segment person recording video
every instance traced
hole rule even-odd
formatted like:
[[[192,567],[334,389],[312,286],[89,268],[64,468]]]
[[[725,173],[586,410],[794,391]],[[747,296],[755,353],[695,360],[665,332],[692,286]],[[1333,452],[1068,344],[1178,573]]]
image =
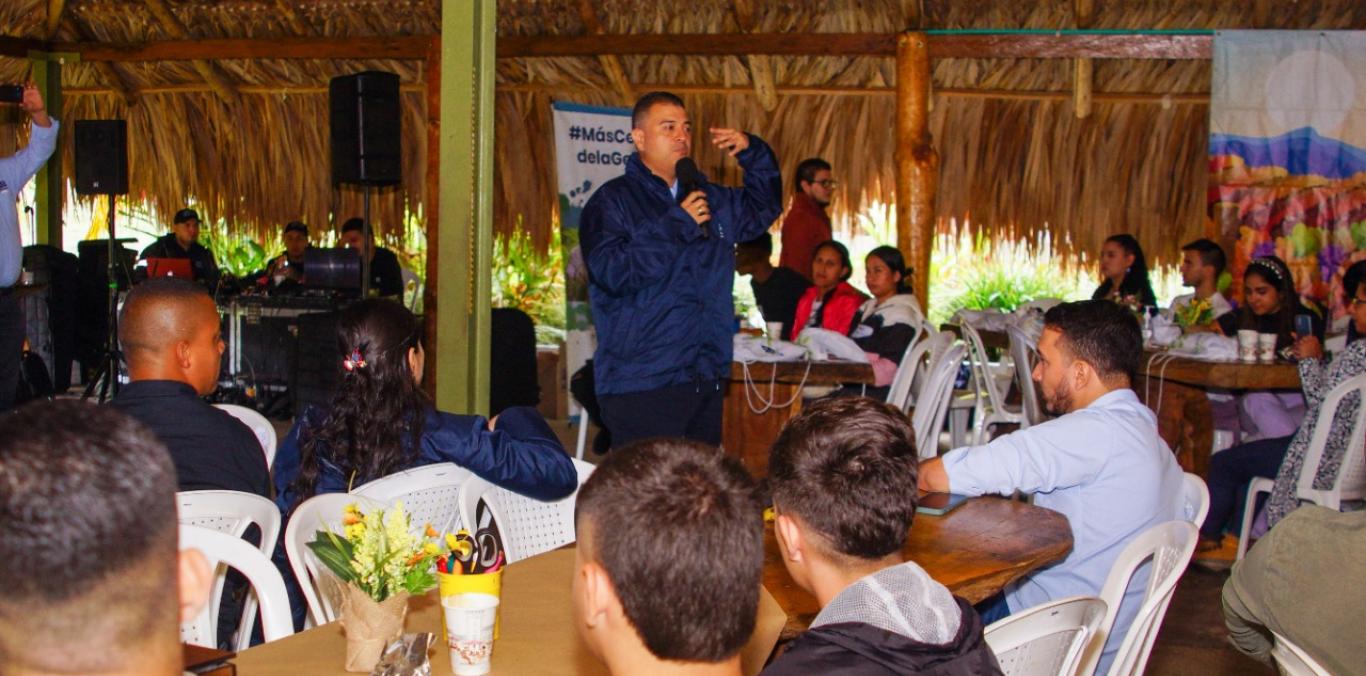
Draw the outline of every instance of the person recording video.
[[[12,96],[0,98],[0,105],[15,105],[29,115],[32,122],[28,145],[10,157],[0,158],[0,412],[7,411],[13,405],[19,381],[23,345],[26,329],[23,311],[15,292],[22,268],[22,245],[17,204],[18,194],[54,152],[60,123],[47,114],[41,93],[31,81],[23,85],[3,85],[6,94],[17,94],[17,102]]]

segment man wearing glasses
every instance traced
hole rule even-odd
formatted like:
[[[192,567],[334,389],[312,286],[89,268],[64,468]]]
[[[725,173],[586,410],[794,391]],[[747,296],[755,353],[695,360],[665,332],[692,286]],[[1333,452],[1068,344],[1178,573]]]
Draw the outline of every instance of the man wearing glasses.
[[[837,183],[832,177],[831,164],[819,158],[808,158],[799,164],[796,173],[796,189],[789,209],[781,225],[781,251],[779,265],[794,270],[808,280],[812,278],[812,261],[818,244],[833,239],[830,219],[826,211]]]

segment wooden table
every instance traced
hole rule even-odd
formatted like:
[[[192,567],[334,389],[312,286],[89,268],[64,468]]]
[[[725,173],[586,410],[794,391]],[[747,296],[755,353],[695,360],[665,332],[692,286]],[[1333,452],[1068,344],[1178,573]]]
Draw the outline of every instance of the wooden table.
[[[594,658],[578,637],[572,615],[571,588],[575,550],[571,547],[542,554],[508,566],[504,574],[500,638],[495,642],[491,665],[493,674],[542,675],[583,674],[607,674],[606,668]],[[239,676],[271,675],[288,676],[312,676],[316,674],[344,674],[345,638],[340,624],[335,622],[243,651],[234,659]],[[741,653],[743,673],[757,674],[771,653],[786,619],[772,596],[761,590],[759,610],[754,633]],[[448,650],[441,632],[441,608],[435,591],[411,601],[405,631],[438,633],[431,659],[433,676],[452,674]]]
[[[802,385],[874,384],[874,375],[870,364],[839,361],[756,362],[745,365],[734,361],[724,401],[722,443],[727,454],[739,458],[754,477],[766,477],[769,450],[786,422],[800,413],[803,405],[801,391]],[[747,392],[746,367],[754,389]],[[755,413],[755,408],[764,412]]]
[[[1210,362],[1181,357],[1154,360],[1162,351],[1145,350],[1135,390],[1158,415],[1159,432],[1175,453],[1182,468],[1206,478],[1213,439],[1213,416],[1207,392],[1212,389],[1233,391],[1252,390],[1299,390],[1301,384],[1297,366],[1281,360],[1271,364],[1253,364],[1238,362]]]
[[[973,498],[945,516],[916,515],[903,553],[908,560],[914,561],[955,594],[975,604],[1001,591],[1010,583],[1044,566],[1063,560],[1072,549],[1073,539],[1068,519],[1058,512],[1026,503],[995,497]],[[787,614],[788,619],[783,631],[783,640],[791,639],[807,629],[819,610],[817,600],[794,583],[783,564],[771,523],[766,526],[765,544],[764,585]]]

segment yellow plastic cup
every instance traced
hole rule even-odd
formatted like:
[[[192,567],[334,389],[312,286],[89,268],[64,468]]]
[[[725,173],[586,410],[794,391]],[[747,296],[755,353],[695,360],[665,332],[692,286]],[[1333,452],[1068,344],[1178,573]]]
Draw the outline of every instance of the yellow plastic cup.
[[[439,597],[443,599],[463,593],[480,593],[493,595],[501,599],[502,575],[503,571],[500,567],[498,571],[492,573],[470,574],[459,574],[437,573],[439,585]],[[501,603],[495,619],[494,636],[495,641],[499,638],[501,618]],[[443,633],[446,630],[443,614]]]

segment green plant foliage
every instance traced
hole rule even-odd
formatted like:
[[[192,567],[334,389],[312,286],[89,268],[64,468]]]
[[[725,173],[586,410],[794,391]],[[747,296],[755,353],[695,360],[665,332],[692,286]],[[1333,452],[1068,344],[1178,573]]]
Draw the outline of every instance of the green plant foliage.
[[[492,303],[494,307],[517,308],[531,316],[536,325],[538,342],[544,344],[563,340],[565,320],[564,277],[563,252],[558,224],[552,225],[551,238],[547,251],[538,251],[527,232],[523,229],[520,217],[511,236],[495,235],[492,256]]]
[[[219,220],[202,228],[205,232],[200,239],[202,244],[211,251],[221,270],[236,277],[244,277],[263,270],[270,256],[262,246],[245,234],[233,233],[225,221]],[[278,249],[283,250],[283,245],[277,242]]]

